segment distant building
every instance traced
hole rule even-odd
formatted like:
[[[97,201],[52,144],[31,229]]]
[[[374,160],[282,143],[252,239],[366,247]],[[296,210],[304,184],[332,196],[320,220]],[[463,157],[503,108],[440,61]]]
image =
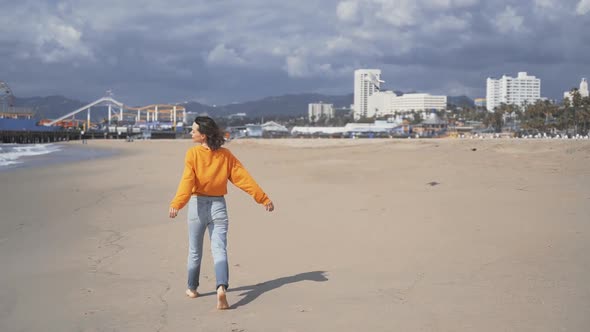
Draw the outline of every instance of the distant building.
[[[59,131],[64,129],[58,126],[48,126],[38,125],[37,121],[33,119],[11,118],[0,118],[0,132],[5,131],[12,131],[10,132],[19,131],[46,132]],[[3,138],[0,134],[0,143],[3,143]]]
[[[442,119],[435,114],[437,113],[430,113],[426,118],[421,124],[423,129],[423,134],[430,136],[438,134],[445,131],[448,125],[447,121]]]
[[[359,69],[354,71],[354,107],[353,109],[354,119],[357,120],[364,117],[368,117],[368,99],[371,95],[380,90],[380,84],[384,82],[380,78],[381,74],[381,70],[377,69]]]
[[[244,118],[248,115],[244,112],[240,113],[236,113],[228,115],[227,118],[231,119],[238,118]]]
[[[9,107],[11,108],[7,108],[3,111],[0,111],[0,119],[2,118],[17,119],[31,119],[34,117],[35,113],[34,113],[32,108],[26,107]]]
[[[368,117],[380,117],[408,113],[413,111],[416,112],[429,112],[435,110],[445,110],[447,106],[447,96],[433,95],[422,93],[411,93],[398,96],[393,91],[385,91],[381,92],[376,92],[368,98],[368,109],[366,115]]]
[[[319,136],[317,137],[326,136],[324,137],[333,136],[354,136],[358,137],[362,136],[371,137],[389,137],[396,128],[402,126],[402,123],[384,121],[383,120],[372,123],[348,123],[342,127],[303,127],[297,126],[292,128],[291,135],[296,136]]]
[[[474,101],[474,103],[476,107],[480,107],[482,108],[486,107],[486,98],[475,98]]]
[[[534,104],[537,100],[541,99],[540,93],[541,89],[541,80],[534,76],[530,76],[525,72],[519,72],[516,78],[504,75],[499,79],[487,78],[487,83],[486,106],[488,111],[492,111],[503,103],[511,105],[523,106],[525,104]]]
[[[319,103],[312,103],[308,104],[308,117],[309,121],[313,123],[316,122],[323,117],[327,119],[332,119],[334,116],[334,109],[333,104],[325,104],[321,102]]]
[[[269,121],[263,124],[262,125],[263,137],[274,138],[281,137],[285,137],[289,136],[290,133],[288,129],[284,126],[280,124],[273,121]]]
[[[584,97],[589,97],[589,91],[588,84],[585,78],[583,78],[580,84],[580,86],[579,90],[583,98]]]
[[[345,117],[352,116],[352,108],[342,107],[340,108],[335,108],[334,111],[334,117]]]
[[[236,126],[226,127],[226,131],[230,133],[230,138],[234,139],[239,138],[259,138],[266,137],[268,138],[285,137],[289,135],[289,130],[284,126],[273,121],[269,121],[263,124],[248,124],[241,126]]]
[[[582,78],[578,91],[580,94],[582,98],[587,97],[589,97],[589,94],[588,83],[586,79],[587,78]],[[572,95],[570,91],[565,91],[564,94],[564,100],[566,99],[570,99],[571,102]]]

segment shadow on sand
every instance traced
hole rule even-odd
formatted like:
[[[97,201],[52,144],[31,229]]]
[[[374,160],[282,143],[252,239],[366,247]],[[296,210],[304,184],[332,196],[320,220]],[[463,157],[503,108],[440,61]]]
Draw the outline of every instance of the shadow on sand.
[[[262,283],[254,285],[228,289],[228,292],[244,292],[238,295],[245,296],[237,302],[230,306],[230,309],[234,309],[248,304],[256,299],[261,295],[285,285],[303,281],[310,281],[321,282],[329,280],[325,275],[326,271],[313,271],[311,272],[302,273],[291,276],[278,278]],[[211,292],[207,293],[199,294],[199,296],[207,296],[216,294],[216,292]]]

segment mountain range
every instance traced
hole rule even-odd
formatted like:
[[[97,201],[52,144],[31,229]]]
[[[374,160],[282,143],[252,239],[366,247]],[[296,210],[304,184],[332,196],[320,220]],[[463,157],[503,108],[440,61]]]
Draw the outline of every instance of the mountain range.
[[[268,97],[257,100],[218,106],[213,106],[200,103],[194,101],[181,104],[191,113],[206,113],[213,117],[219,117],[239,113],[246,113],[248,117],[262,117],[267,116],[288,117],[303,116],[307,114],[309,103],[316,103],[320,102],[333,104],[335,108],[349,108],[353,102],[353,94],[339,95],[327,95],[311,93],[292,94]],[[15,98],[14,106],[30,108],[34,112],[37,119],[53,119],[64,115],[84,106],[90,103],[56,95],[44,97]],[[473,100],[466,96],[451,96],[447,98],[449,104],[462,107],[473,107]],[[106,108],[101,109],[97,107],[92,109],[91,116],[94,121],[100,120],[106,116]],[[86,115],[80,114],[78,118],[82,118]],[[397,95],[402,93],[396,91]]]

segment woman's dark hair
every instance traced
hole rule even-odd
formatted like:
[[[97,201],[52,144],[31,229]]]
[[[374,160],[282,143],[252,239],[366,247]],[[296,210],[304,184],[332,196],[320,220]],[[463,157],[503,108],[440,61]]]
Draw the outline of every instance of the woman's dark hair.
[[[213,119],[207,116],[197,116],[194,121],[199,127],[199,132],[204,135],[206,135],[207,144],[211,150],[216,150],[220,148],[225,142],[223,134],[218,126]]]

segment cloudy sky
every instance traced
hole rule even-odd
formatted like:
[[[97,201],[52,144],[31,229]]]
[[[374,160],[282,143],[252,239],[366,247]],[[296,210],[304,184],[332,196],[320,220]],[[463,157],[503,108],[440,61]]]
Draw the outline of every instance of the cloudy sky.
[[[0,0],[0,80],[7,82],[18,97],[60,95],[88,101],[101,97],[107,89],[112,89],[117,100],[134,105],[195,100],[210,104],[225,104],[290,93],[315,92],[329,94],[345,94],[353,91],[353,71],[357,68],[381,68],[386,89],[479,97],[485,96],[485,80],[487,76],[515,75],[519,71],[526,71],[542,79],[542,96],[559,99],[563,91],[578,85],[582,77],[590,76],[590,0],[362,0],[282,1],[260,0],[225,1],[173,0],[164,1],[112,0],[16,1]]]

